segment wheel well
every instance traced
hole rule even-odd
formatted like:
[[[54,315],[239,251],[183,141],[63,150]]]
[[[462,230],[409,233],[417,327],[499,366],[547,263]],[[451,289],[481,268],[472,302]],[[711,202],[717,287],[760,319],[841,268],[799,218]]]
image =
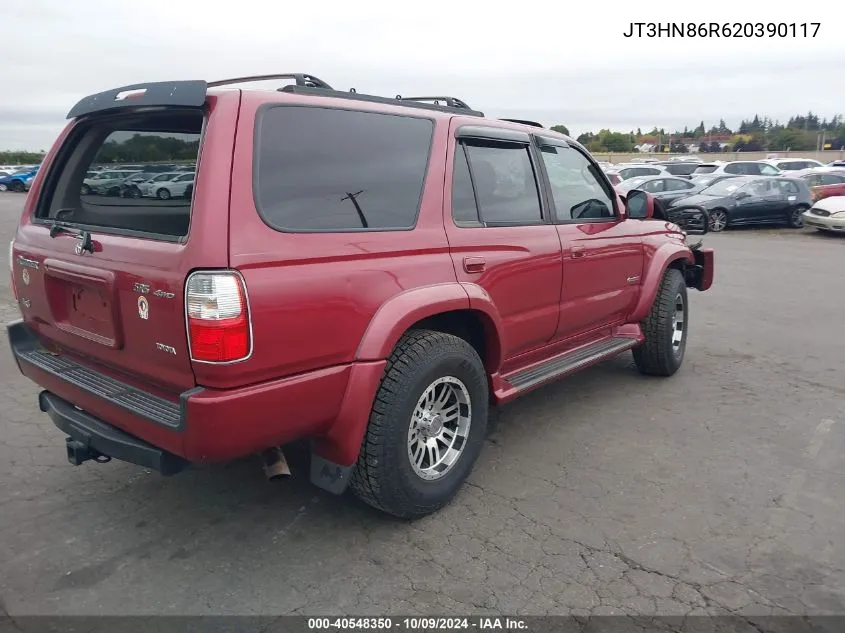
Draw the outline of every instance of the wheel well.
[[[459,337],[466,341],[476,350],[489,373],[497,370],[500,364],[501,349],[494,324],[487,315],[480,311],[467,309],[445,312],[430,316],[422,319],[413,324],[410,329],[428,329],[443,332]]]

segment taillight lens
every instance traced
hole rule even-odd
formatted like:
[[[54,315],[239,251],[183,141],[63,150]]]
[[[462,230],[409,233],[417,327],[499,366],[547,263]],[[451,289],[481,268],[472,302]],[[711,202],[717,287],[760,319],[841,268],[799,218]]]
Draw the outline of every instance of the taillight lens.
[[[250,321],[246,291],[242,277],[235,272],[220,272],[194,273],[189,278],[186,289],[186,309],[189,341],[192,360],[213,363],[233,362],[245,359],[250,355],[251,347]]]
[[[11,241],[9,247],[9,269],[11,288],[14,296],[17,300],[17,294],[15,277],[14,270],[14,241]]]

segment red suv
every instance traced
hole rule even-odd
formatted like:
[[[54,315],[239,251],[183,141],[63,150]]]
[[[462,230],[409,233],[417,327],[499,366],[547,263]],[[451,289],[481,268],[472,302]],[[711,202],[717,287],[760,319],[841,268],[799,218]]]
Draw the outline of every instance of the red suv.
[[[39,405],[65,434],[70,463],[121,459],[170,475],[191,464],[220,462],[270,450],[302,437],[312,440],[311,480],[338,495],[349,485],[364,501],[395,516],[412,517],[432,512],[447,503],[470,473],[484,440],[489,408],[628,349],[645,374],[669,376],[681,366],[688,335],[687,287],[708,290],[713,278],[713,251],[690,245],[676,223],[652,218],[653,202],[645,192],[629,192],[625,207],[590,154],[574,140],[530,122],[490,119],[454,98],[385,98],[335,90],[311,75],[272,75],[295,82],[276,91],[232,89],[246,80],[153,83],[126,87],[83,98],[67,115],[72,119],[46,158],[29,195],[10,252],[13,286],[23,319],[7,327],[11,346],[21,372],[41,386]],[[193,186],[166,198],[147,193],[137,198],[82,194],[82,184],[90,164],[159,164],[197,168]]]

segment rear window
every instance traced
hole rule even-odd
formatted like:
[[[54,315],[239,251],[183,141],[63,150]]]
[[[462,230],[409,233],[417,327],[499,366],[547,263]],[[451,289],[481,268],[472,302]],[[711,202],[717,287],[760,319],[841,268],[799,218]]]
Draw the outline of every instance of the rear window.
[[[666,169],[670,174],[675,175],[690,175],[697,170],[697,164],[683,163],[679,164],[675,164],[665,165]]]
[[[265,222],[276,230],[310,232],[325,231],[398,230],[414,228],[419,209],[433,134],[433,122],[428,118],[305,106],[274,106],[264,111],[259,120],[257,132],[256,180],[254,190],[257,208]]]
[[[70,135],[45,183],[44,194],[37,208],[36,217],[40,219],[55,219],[85,228],[116,232],[141,233],[148,237],[175,239],[187,236],[190,219],[190,208],[193,189],[193,172],[173,171],[181,167],[194,169],[198,156],[204,115],[198,110],[184,111],[174,111],[97,118],[76,128]],[[175,180],[189,172],[190,178]],[[92,174],[96,166],[107,166]]]
[[[701,165],[696,167],[693,173],[696,174],[706,174],[714,172],[718,167],[715,165]]]

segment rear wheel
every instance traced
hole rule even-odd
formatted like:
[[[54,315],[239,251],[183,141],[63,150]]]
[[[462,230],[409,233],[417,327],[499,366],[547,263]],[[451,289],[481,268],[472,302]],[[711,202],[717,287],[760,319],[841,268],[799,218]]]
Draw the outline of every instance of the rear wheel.
[[[8,185],[5,183],[0,183],[0,192],[4,192],[8,190]]]
[[[156,194],[159,199],[166,200],[170,199],[171,195],[169,190],[165,188],[162,188],[157,191],[157,194]]]
[[[469,475],[480,452],[486,435],[488,408],[488,388],[485,370],[477,352],[465,340],[444,333],[426,330],[412,330],[400,340],[390,358],[373,406],[368,427],[351,481],[352,490],[367,504],[400,518],[420,517],[438,510],[449,502]]]
[[[677,269],[671,268],[666,271],[649,314],[642,324],[645,337],[645,342],[633,350],[634,360],[640,372],[647,375],[664,376],[671,376],[679,369],[683,361],[688,333],[688,313],[687,290],[683,274]]]
[[[91,191],[89,186],[88,185],[83,183],[80,191],[82,195],[89,195]]]
[[[138,199],[142,197],[141,191],[140,190],[137,186],[133,186],[129,191],[129,197],[133,198],[134,199]]]
[[[716,209],[709,212],[710,220],[710,230],[714,232],[719,232],[725,229],[728,225],[728,216],[726,211],[722,209]]]
[[[13,192],[24,192],[24,186],[22,182],[18,180],[14,180],[9,184],[8,189]]]
[[[791,212],[788,219],[788,223],[791,228],[802,228],[804,225],[803,213],[809,208],[805,206],[798,206]]]

